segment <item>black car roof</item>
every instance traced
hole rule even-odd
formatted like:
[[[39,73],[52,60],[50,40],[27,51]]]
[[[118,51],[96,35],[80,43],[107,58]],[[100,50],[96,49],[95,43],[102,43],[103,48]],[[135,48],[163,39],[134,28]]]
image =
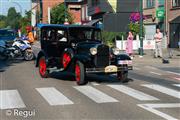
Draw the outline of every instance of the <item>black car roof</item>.
[[[100,30],[100,29],[92,26],[82,25],[70,25],[56,24],[38,24],[37,26],[38,28],[51,27],[55,27],[59,28],[57,27],[70,28],[90,28]]]

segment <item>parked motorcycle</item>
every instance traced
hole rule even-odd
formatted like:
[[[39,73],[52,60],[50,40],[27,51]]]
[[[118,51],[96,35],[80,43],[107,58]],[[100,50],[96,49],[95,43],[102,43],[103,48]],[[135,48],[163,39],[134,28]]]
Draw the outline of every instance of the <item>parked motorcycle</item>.
[[[3,43],[0,44],[0,54],[1,58],[5,60],[5,59],[12,58],[22,57],[26,60],[29,61],[33,59],[34,57],[34,56],[31,46],[29,42],[23,38],[18,38],[18,39],[16,38],[11,46],[9,46]]]

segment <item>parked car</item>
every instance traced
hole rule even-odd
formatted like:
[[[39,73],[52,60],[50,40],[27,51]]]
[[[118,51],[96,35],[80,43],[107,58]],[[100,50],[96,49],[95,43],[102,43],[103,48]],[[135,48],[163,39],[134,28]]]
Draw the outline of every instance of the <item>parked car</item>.
[[[39,52],[36,57],[36,67],[39,67],[39,72],[41,77],[45,78],[49,76],[50,68],[56,67],[62,71],[70,70],[74,73],[74,77],[78,85],[83,85],[87,83],[86,75],[90,73],[99,74],[99,73],[104,74],[112,74],[116,73],[119,80],[124,81],[122,82],[128,81],[128,70],[132,70],[132,62],[129,56],[125,54],[120,54],[119,48],[111,48],[102,42],[101,30],[97,28],[88,26],[72,25],[54,25],[40,24],[39,26],[40,34],[39,38],[40,40],[41,48]]]
[[[12,44],[14,39],[18,36],[16,34],[13,30],[7,29],[0,29],[0,40],[2,40],[6,42],[8,44]]]

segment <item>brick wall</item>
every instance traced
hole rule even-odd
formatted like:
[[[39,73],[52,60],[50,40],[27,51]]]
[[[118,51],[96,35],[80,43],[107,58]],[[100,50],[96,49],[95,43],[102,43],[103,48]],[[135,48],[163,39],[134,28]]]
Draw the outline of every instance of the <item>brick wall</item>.
[[[48,7],[52,8],[53,7],[65,1],[63,0],[42,0],[43,4],[43,17],[42,22],[44,23],[48,23]]]

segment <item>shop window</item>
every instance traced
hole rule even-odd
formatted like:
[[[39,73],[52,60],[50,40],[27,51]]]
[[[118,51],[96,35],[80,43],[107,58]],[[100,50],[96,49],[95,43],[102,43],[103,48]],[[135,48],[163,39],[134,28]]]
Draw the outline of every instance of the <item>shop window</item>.
[[[146,8],[151,8],[155,6],[155,0],[146,0]]]
[[[172,7],[180,7],[180,0],[172,0]]]

